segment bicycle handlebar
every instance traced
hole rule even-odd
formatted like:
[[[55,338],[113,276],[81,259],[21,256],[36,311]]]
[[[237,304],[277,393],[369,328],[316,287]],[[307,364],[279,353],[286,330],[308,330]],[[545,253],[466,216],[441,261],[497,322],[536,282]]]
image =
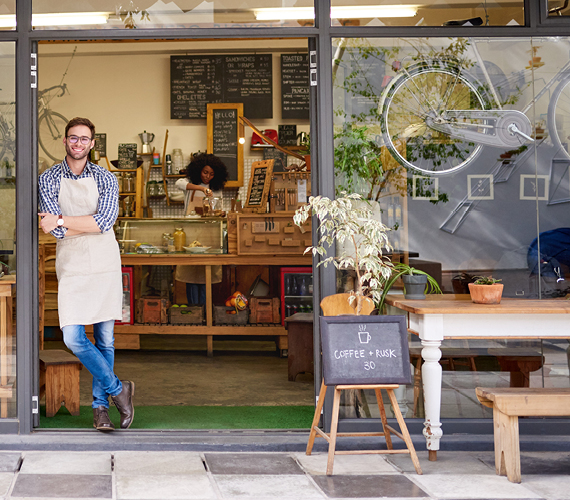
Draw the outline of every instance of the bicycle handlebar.
[[[61,93],[57,97],[62,97],[65,93],[67,90],[67,86],[65,83],[61,85],[56,85],[45,89],[38,92],[38,93],[40,97],[54,89],[61,89]]]

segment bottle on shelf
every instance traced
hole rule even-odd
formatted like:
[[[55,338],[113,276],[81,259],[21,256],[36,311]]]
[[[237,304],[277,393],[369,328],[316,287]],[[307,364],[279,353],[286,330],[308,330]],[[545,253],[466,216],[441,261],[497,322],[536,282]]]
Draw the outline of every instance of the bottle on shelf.
[[[285,285],[284,294],[287,296],[291,295],[291,282],[292,278],[290,276],[286,276],[285,279]]]
[[[297,280],[296,279],[293,275],[292,277],[291,275],[290,280],[291,285],[290,290],[290,295],[293,296],[297,296],[298,294]]]
[[[302,296],[307,295],[307,289],[306,276],[302,276],[300,279],[300,281],[298,293]]]
[[[174,241],[175,251],[180,252],[184,250],[183,246],[186,246],[186,234],[183,229],[184,228],[178,227],[180,228],[176,228],[174,234],[173,233]]]
[[[171,155],[167,154],[165,157],[165,161],[166,175],[172,175],[174,174],[173,167],[173,163],[171,157]]]

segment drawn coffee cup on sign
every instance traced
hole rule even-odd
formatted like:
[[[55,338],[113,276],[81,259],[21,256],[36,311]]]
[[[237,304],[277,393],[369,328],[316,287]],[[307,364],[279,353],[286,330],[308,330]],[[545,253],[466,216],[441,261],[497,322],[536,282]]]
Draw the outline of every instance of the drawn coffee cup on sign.
[[[365,344],[366,344],[371,340],[371,336],[369,332],[363,330],[367,329],[366,328],[366,325],[359,325],[359,337],[360,343]]]

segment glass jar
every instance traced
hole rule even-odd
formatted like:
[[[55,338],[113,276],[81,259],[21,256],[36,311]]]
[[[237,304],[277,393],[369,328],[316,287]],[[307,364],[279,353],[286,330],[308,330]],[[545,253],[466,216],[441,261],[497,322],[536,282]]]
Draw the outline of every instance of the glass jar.
[[[162,244],[165,249],[168,253],[174,253],[175,251],[174,238],[171,233],[163,233],[162,238]]]
[[[152,180],[147,183],[147,196],[156,196],[158,192],[158,188],[157,181]]]
[[[123,192],[128,193],[134,193],[135,191],[135,181],[134,177],[132,173],[125,173],[123,177]]]
[[[157,194],[158,196],[162,196],[165,195],[164,181],[157,181]]]
[[[183,229],[184,228],[178,227],[180,228],[176,228],[174,234],[173,232],[175,251],[180,252],[184,250],[183,246],[186,246],[186,234]]]
[[[181,149],[176,148],[178,149],[173,149],[172,160],[172,167],[173,171],[177,174],[181,173],[180,172],[184,167],[184,158]]]

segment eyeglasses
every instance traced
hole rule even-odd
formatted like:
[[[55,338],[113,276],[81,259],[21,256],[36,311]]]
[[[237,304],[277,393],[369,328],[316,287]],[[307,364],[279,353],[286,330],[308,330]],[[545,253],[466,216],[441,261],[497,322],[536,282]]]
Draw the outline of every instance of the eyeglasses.
[[[84,145],[85,145],[89,144],[92,140],[92,138],[85,136],[77,137],[79,136],[72,135],[71,136],[67,136],[68,141],[72,144],[76,144],[79,140]]]

